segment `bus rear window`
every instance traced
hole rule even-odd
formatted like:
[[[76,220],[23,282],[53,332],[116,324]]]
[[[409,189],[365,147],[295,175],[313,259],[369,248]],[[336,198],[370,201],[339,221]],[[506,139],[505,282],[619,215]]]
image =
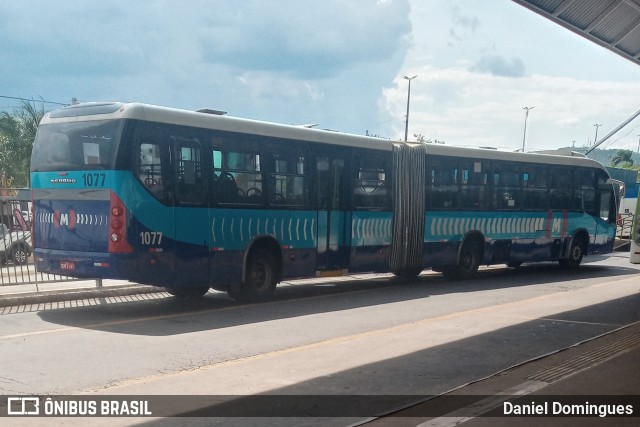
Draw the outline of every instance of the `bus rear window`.
[[[89,121],[85,122],[61,123],[44,125],[39,127],[33,148],[31,170],[35,172],[42,171],[73,170],[102,169],[112,168],[114,163],[114,154],[121,128],[121,121]]]

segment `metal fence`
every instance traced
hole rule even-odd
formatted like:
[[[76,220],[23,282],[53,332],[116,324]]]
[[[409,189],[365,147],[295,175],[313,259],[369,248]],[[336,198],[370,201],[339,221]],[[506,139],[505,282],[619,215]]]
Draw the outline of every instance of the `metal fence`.
[[[2,188],[0,194],[0,285],[33,284],[77,280],[69,277],[45,274],[37,272],[33,260],[33,253],[31,235],[31,195],[29,189],[10,189]]]
[[[621,239],[631,239],[632,230],[633,224],[633,214],[629,213],[620,213],[617,226],[617,237]]]

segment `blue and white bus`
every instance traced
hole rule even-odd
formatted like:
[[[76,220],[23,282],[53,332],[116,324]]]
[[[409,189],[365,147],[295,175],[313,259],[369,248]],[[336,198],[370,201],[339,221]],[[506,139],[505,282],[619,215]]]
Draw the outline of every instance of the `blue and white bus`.
[[[429,267],[451,277],[470,277],[480,265],[554,261],[575,267],[584,256],[612,252],[617,208],[607,169],[590,159],[457,148],[433,144],[412,146],[382,139],[229,117],[208,110],[195,112],[135,103],[87,103],[49,112],[40,123],[32,153],[33,225],[34,258],[39,271],[77,277],[118,278],[163,287],[178,296],[204,295],[209,289],[226,290],[233,298],[262,299],[271,296],[277,283],[285,279],[362,272],[389,272],[412,277]]]

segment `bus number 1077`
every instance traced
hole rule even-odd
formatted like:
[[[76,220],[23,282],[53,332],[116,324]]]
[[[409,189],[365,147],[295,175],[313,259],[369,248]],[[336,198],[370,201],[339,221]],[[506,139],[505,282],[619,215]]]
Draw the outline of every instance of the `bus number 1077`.
[[[160,245],[162,240],[162,236],[163,236],[162,232],[157,232],[153,231],[155,232],[141,232],[140,235],[140,240],[142,245]]]
[[[86,173],[82,175],[83,181],[85,187],[104,187],[106,179],[106,173]]]

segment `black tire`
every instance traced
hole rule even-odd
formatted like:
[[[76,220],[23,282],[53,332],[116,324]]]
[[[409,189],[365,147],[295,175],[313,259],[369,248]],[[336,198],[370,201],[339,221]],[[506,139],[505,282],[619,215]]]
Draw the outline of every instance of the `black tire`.
[[[29,251],[25,245],[21,244],[17,244],[12,247],[11,252],[11,259],[15,265],[23,265],[27,264],[28,258],[30,255]]]
[[[463,244],[463,246],[461,250],[457,266],[446,266],[442,268],[442,273],[445,278],[454,280],[471,278],[478,270],[480,263],[480,247],[476,242],[468,241]]]
[[[580,237],[575,237],[572,241],[567,258],[561,259],[560,258],[559,263],[562,267],[569,268],[577,268],[580,264],[584,256],[586,251],[586,247],[585,240]]]
[[[203,285],[202,286],[178,287],[165,287],[166,291],[172,295],[178,298],[200,298],[204,296],[209,290],[209,286]]]
[[[264,250],[258,250],[250,255],[247,261],[245,282],[239,287],[231,287],[228,292],[233,299],[241,301],[260,301],[268,299],[272,296],[275,290],[277,282],[277,276],[276,263],[274,257]]]

